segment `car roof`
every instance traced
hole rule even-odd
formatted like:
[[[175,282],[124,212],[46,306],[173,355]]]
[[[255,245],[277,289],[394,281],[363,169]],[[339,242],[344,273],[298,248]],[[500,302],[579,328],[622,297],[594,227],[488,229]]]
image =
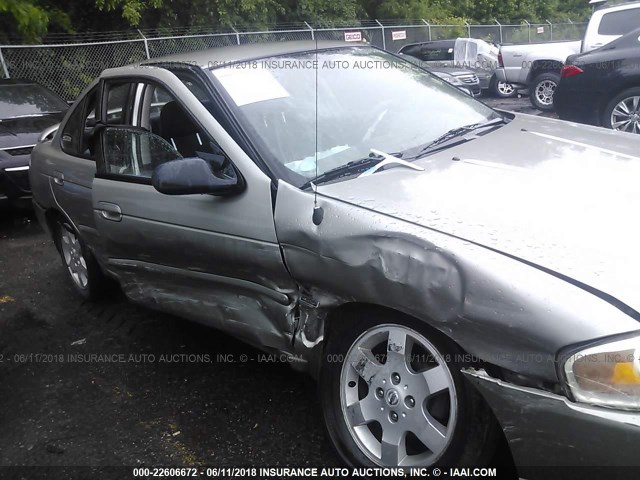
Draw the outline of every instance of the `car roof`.
[[[176,54],[155,58],[142,62],[142,64],[151,64],[169,62],[189,63],[204,68],[208,68],[231,63],[261,59],[275,56],[313,51],[317,48],[322,50],[345,47],[366,46],[364,43],[320,40],[318,41],[307,40],[303,41],[289,41],[262,43],[227,46]]]
[[[634,1],[632,2],[628,2],[616,4],[611,5],[605,4],[600,8],[599,7],[598,12],[603,14],[630,9],[632,9],[640,7],[640,1]]]

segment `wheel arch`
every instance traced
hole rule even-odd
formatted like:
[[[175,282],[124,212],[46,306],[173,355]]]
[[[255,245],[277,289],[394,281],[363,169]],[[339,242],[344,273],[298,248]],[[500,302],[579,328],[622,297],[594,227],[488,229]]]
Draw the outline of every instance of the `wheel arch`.
[[[618,85],[611,90],[606,92],[606,95],[603,95],[598,105],[598,117],[602,122],[605,110],[609,103],[617,96],[621,94],[625,91],[635,88],[640,88],[640,79],[632,79]]]
[[[527,82],[529,84],[534,81],[536,77],[544,73],[555,73],[560,74],[561,68],[562,70],[563,63],[557,60],[553,59],[542,59],[533,61],[528,75]]]
[[[414,323],[419,323],[426,330],[428,334],[436,337],[453,345],[464,354],[472,358],[468,351],[467,351],[449,335],[441,329],[434,326],[435,322],[428,321],[423,318],[419,318],[396,309],[384,305],[354,301],[340,304],[334,307],[327,312],[324,322],[324,345],[329,341],[332,335],[332,326],[337,322],[344,322],[348,321],[349,316],[366,313],[374,315],[379,314],[390,315],[399,319],[404,319]],[[474,361],[469,362],[469,367],[481,366],[480,360],[474,357]]]

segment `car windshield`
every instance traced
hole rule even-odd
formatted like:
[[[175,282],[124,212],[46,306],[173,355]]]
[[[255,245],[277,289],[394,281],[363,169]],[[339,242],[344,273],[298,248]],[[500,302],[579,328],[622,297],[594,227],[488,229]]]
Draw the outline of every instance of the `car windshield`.
[[[40,85],[36,84],[5,84],[0,86],[0,119],[9,119],[18,117],[38,115],[61,112],[66,110],[68,106],[61,98]]]
[[[346,47],[318,52],[317,85],[317,153],[316,148],[316,85],[315,52],[276,57],[213,69],[213,73],[237,108],[238,114],[271,157],[306,180],[368,156],[373,149],[391,154],[406,152],[428,144],[450,130],[499,118],[494,111],[438,78],[408,62],[371,47]]]

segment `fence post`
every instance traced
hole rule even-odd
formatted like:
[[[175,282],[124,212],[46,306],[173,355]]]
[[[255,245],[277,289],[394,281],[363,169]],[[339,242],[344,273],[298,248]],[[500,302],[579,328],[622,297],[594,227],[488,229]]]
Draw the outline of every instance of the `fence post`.
[[[235,32],[237,41],[237,45],[240,45],[240,35],[238,31],[232,26],[231,29]]]
[[[138,32],[141,37],[143,38],[146,55],[147,59],[151,59],[150,52],[149,54],[148,42],[146,37],[138,28],[137,30]]]
[[[528,33],[528,42],[530,45],[531,41],[531,24],[526,20],[524,20],[525,24],[527,25]]]
[[[471,38],[471,26],[465,19],[464,23],[467,28],[468,34],[468,38]]]
[[[2,48],[0,48],[0,62],[1,62],[5,78],[10,78],[9,72],[2,52]]]
[[[315,40],[315,36],[313,27],[307,22],[305,21],[304,23],[308,28],[310,31],[311,35],[311,39],[314,40]]]
[[[421,19],[424,24],[427,25],[428,29],[429,41],[433,40],[432,39],[431,26],[426,20],[422,19]]]
[[[503,33],[502,26],[500,23],[497,19],[494,19],[495,23],[499,26],[499,30],[500,44],[504,43],[503,42]]]
[[[552,42],[553,40],[553,23],[551,23],[547,18],[546,22],[549,24],[550,28],[550,38]]]
[[[375,22],[380,26],[382,33],[382,42],[383,50],[387,50],[386,49],[385,29],[382,23],[379,20],[375,19]]]

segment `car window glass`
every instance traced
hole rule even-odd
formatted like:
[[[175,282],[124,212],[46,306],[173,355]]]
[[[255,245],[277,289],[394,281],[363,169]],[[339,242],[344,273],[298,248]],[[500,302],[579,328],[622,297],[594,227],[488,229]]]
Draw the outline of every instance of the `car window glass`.
[[[150,178],[155,167],[165,162],[183,158],[171,144],[159,136],[147,131],[130,127],[108,127],[104,133],[104,151],[105,169],[107,173],[111,174]]]
[[[0,119],[7,119],[19,117],[42,115],[67,111],[68,106],[62,99],[52,92],[38,84],[7,83],[0,85]]]
[[[124,83],[109,85],[107,96],[107,111],[106,124],[124,124],[128,119],[128,112],[127,105],[133,105],[132,103],[128,103],[129,94],[137,84],[128,82]]]
[[[155,167],[167,161],[191,157],[212,158],[223,163],[227,161],[220,147],[209,138],[194,119],[174,96],[163,87],[153,84],[147,84],[140,88],[133,88],[128,92],[141,92],[136,101],[133,94],[128,94],[128,99],[122,103],[122,111],[131,111],[131,115],[124,115],[130,120],[121,122],[122,128],[108,129],[103,140],[105,172],[112,174],[150,178]],[[139,126],[131,125],[133,117],[137,119]],[[134,102],[136,106],[137,111],[133,111]]]
[[[453,59],[453,49],[447,48],[424,48],[421,52],[421,59],[424,61],[445,61]]]
[[[93,158],[93,153],[91,147],[91,138],[95,121],[95,115],[97,100],[97,87],[92,90],[78,103],[73,108],[73,110],[62,132],[61,139],[61,145],[63,150],[70,155],[88,158]]]
[[[603,35],[623,35],[637,28],[640,24],[640,8],[629,9],[616,12],[612,12],[604,15],[599,26],[598,34]]]

